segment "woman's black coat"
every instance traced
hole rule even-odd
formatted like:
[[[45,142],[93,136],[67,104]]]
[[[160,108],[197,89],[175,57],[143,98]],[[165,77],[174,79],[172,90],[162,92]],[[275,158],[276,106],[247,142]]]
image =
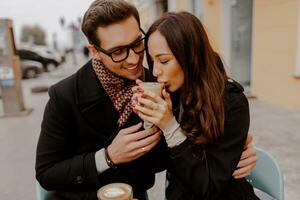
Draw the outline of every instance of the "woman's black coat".
[[[249,109],[248,102],[243,92],[243,88],[236,82],[229,80],[226,86],[224,105],[225,109],[225,115],[224,136],[218,142],[210,143],[205,146],[205,159],[199,158],[199,156],[195,156],[195,149],[189,140],[185,141],[180,145],[170,149],[170,162],[167,176],[169,183],[166,194],[168,200],[247,200],[259,199],[254,195],[252,186],[244,179],[234,179],[232,175],[240,159],[247,136],[249,125]]]

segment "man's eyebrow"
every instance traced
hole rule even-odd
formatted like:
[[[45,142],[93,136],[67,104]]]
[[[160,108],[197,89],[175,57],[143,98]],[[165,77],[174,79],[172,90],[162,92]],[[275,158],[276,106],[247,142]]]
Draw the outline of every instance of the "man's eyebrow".
[[[108,51],[112,51],[120,49],[124,47],[126,47],[136,42],[141,39],[143,35],[142,34],[138,36],[134,41],[127,45],[117,46],[118,47],[113,47],[107,50]]]

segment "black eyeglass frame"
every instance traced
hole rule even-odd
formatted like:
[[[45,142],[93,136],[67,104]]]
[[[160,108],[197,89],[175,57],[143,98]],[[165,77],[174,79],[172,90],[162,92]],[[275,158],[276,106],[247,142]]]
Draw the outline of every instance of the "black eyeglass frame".
[[[108,56],[112,59],[112,61],[116,63],[121,62],[127,59],[128,58],[130,49],[131,49],[135,52],[133,53],[139,54],[143,52],[144,52],[145,48],[141,51],[140,52],[136,52],[133,47],[138,43],[144,40],[146,35],[142,28],[140,28],[141,33],[142,31],[143,36],[142,38],[128,45],[121,46],[116,48],[116,49],[109,51],[106,50],[95,44],[93,44],[96,49],[96,50],[100,51]],[[126,48],[126,57],[120,60],[114,60],[112,54],[115,52],[121,50],[119,49],[123,49]]]

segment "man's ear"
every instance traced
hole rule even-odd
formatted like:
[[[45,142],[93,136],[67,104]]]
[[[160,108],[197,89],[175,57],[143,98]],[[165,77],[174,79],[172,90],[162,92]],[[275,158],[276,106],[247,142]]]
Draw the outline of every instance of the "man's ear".
[[[97,50],[94,46],[95,45],[93,45],[89,43],[88,45],[87,43],[87,49],[88,47],[90,54],[91,52],[92,57],[94,58],[98,57],[96,58],[100,57],[98,56],[99,52]]]

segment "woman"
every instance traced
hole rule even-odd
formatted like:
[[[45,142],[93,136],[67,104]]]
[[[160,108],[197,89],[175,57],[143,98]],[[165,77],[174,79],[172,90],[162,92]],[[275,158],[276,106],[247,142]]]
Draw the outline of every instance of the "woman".
[[[217,53],[215,53],[210,44],[206,33],[200,21],[194,16],[186,12],[179,13],[167,13],[151,26],[146,36],[147,58],[149,66],[158,82],[164,83],[165,88],[162,93],[162,98],[148,91],[143,91],[140,87],[136,87],[134,98],[138,101],[133,106],[134,110],[141,118],[154,124],[162,130],[170,149],[170,164],[167,175],[168,185],[166,192],[166,199],[171,200],[230,199],[259,199],[255,196],[252,186],[243,178],[235,180],[232,176],[241,156],[246,139],[249,126],[249,109],[247,100],[243,93],[243,88],[238,83],[227,77],[224,67]]]

